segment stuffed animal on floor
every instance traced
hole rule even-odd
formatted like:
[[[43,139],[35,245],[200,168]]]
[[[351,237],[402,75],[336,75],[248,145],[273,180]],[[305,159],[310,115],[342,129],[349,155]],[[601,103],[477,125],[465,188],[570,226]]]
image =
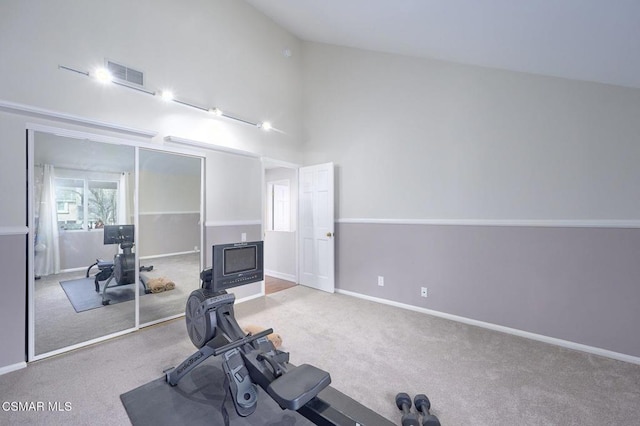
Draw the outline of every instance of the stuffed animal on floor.
[[[248,325],[242,327],[243,331],[248,334],[252,334],[253,335],[262,331],[266,328],[255,325]],[[276,333],[270,333],[267,337],[272,343],[277,350],[282,344],[282,339],[280,335]]]
[[[171,290],[175,288],[175,283],[172,281],[164,277],[158,277],[156,278],[149,279],[146,283],[147,288],[153,293],[158,293]]]
[[[165,278],[164,284],[165,286],[165,290],[168,291],[172,290],[175,288],[175,284],[173,281],[166,279]]]

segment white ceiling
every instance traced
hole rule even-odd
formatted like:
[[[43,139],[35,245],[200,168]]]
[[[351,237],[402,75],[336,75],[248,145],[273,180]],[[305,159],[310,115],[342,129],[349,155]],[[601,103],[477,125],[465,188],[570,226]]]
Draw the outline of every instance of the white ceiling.
[[[640,0],[245,0],[300,39],[377,51],[429,58],[524,72],[640,88]]]

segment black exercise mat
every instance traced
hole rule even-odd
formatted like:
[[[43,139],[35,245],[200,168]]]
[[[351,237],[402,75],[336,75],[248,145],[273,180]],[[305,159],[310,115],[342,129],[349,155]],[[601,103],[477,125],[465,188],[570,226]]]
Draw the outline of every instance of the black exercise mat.
[[[90,277],[64,281],[61,281],[60,284],[77,313],[97,308],[102,307],[102,290],[106,282],[100,284],[100,292],[95,291],[94,277]],[[106,293],[111,305],[127,301],[133,300],[135,296],[134,291],[136,284],[129,284],[127,285],[109,287]],[[145,295],[144,289],[140,285],[140,295]]]
[[[258,401],[256,411],[248,417],[241,417],[236,413],[230,393],[225,401],[224,376],[220,360],[214,358],[206,361],[181,379],[177,386],[173,387],[162,377],[121,395],[119,395],[133,426],[142,426],[183,425],[198,426],[225,425],[221,409],[223,402],[229,417],[230,426],[285,426],[314,425],[297,412],[283,410],[258,386]]]

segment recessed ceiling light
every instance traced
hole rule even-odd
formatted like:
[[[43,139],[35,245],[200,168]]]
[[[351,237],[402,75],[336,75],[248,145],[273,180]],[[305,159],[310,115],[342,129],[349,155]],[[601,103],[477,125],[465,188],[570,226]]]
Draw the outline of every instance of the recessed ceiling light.
[[[112,76],[110,72],[107,69],[103,68],[99,68],[95,70],[94,76],[99,82],[103,83],[107,83],[112,81]]]
[[[174,98],[174,96],[172,92],[168,90],[163,90],[159,92],[159,93],[161,97],[164,101],[172,101]]]
[[[99,81],[105,83],[111,82],[111,84],[127,88],[153,96],[161,98],[165,101],[170,101],[205,112],[208,112],[217,116],[267,131],[272,131],[282,133],[282,131],[273,127],[271,123],[267,121],[261,122],[256,122],[245,119],[223,111],[217,107],[209,108],[181,100],[175,98],[173,92],[169,90],[159,90],[155,91],[136,86],[129,79],[123,80],[118,72],[115,73],[116,77],[110,72],[108,68],[96,68],[92,71],[84,71],[61,65],[57,68],[80,74],[87,77],[94,78]]]
[[[219,117],[223,115],[223,111],[220,109],[216,107],[217,108],[213,108],[209,109],[209,113],[210,112],[215,115]]]
[[[261,122],[258,127],[262,128],[263,130],[268,131],[272,129],[272,126],[270,122]]]

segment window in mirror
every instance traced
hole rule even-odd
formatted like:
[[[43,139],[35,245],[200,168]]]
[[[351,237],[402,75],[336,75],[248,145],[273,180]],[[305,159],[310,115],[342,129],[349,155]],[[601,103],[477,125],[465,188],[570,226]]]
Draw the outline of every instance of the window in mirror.
[[[118,224],[117,210],[118,204],[118,182],[94,181],[88,181],[89,194],[88,201],[88,227],[101,228],[105,225],[111,225]]]
[[[119,224],[118,210],[120,193],[119,189],[120,177],[115,173],[112,180],[106,179],[96,180],[80,175],[76,177],[55,178],[55,188],[57,211],[57,220],[59,229],[66,230],[85,230],[101,228],[105,225]],[[66,174],[73,174],[72,171]]]
[[[55,179],[55,188],[57,211],[57,219],[58,227],[65,230],[82,229],[82,225],[84,221],[84,181],[75,179]]]

